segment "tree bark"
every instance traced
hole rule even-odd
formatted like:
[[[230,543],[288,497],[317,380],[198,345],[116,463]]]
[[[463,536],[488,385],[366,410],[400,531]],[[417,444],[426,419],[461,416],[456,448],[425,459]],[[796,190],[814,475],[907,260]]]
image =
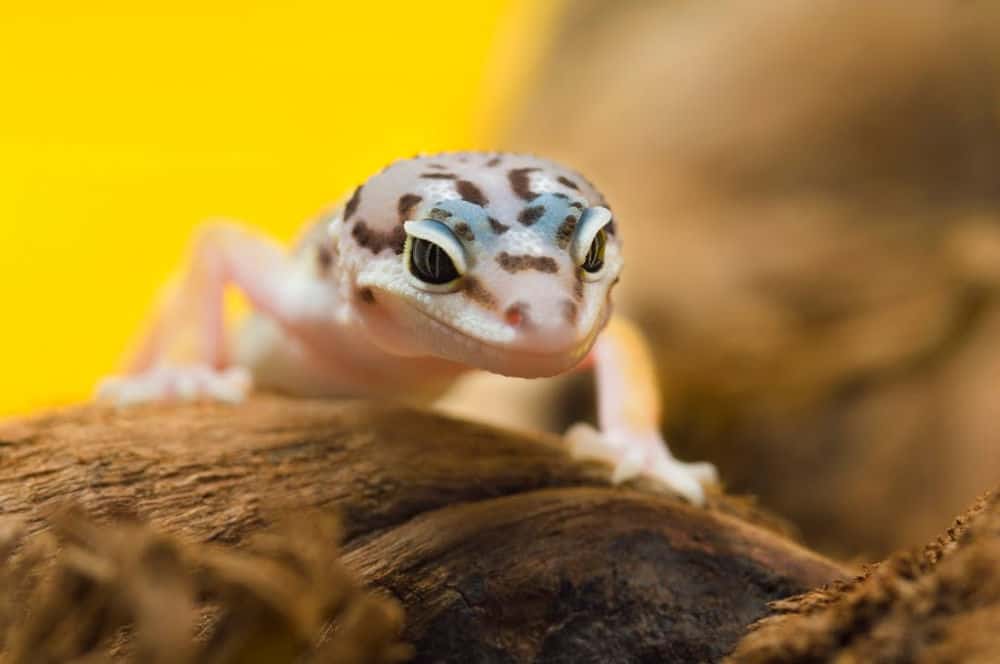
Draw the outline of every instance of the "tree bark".
[[[936,664],[942,662],[991,663],[1000,661],[1000,489],[985,495],[953,523],[947,531],[921,549],[903,550],[867,570],[863,576],[774,604],[775,613],[754,625],[727,660],[728,664],[794,664],[800,662],[879,662],[887,664]]]
[[[338,513],[344,525],[343,561],[366,582],[399,598],[407,612],[406,639],[415,645],[419,662],[571,662],[715,661],[731,650],[746,626],[767,614],[767,604],[848,575],[848,570],[802,548],[771,528],[776,523],[744,501],[713,493],[708,508],[692,508],[646,479],[620,487],[610,486],[607,466],[572,462],[557,438],[504,431],[401,406],[257,397],[242,406],[201,405],[141,407],[124,410],[84,406],[0,426],[0,514],[19,516],[33,532],[46,529],[46,514],[67,503],[78,504],[102,522],[123,515],[137,516],[159,530],[196,541],[240,547],[264,527],[310,508]]]

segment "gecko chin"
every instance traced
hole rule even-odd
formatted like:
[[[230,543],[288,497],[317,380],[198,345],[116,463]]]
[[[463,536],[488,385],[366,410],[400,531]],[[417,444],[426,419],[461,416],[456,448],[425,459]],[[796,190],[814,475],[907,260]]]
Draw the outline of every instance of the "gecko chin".
[[[562,348],[539,351],[517,346],[500,346],[494,345],[467,336],[467,343],[446,348],[432,349],[432,354],[438,357],[501,375],[523,378],[541,378],[559,375],[573,368],[585,358],[593,345],[592,341],[579,342]]]
[[[537,352],[510,347],[483,346],[476,358],[464,360],[468,364],[489,372],[518,378],[536,378],[549,377],[561,374],[571,369],[581,362],[590,350],[592,342],[576,344],[561,351]]]

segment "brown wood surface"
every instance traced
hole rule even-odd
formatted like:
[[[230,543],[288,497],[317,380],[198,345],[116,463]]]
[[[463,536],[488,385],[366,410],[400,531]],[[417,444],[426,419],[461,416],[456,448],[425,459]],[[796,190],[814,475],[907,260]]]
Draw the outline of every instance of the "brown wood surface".
[[[43,530],[50,510],[71,502],[102,520],[134,514],[160,530],[198,541],[238,545],[282,517],[311,507],[338,512],[345,526],[344,561],[364,580],[402,600],[407,616],[406,637],[416,646],[417,662],[544,662],[713,661],[728,652],[746,626],[767,613],[766,603],[831,581],[847,571],[764,527],[769,521],[742,502],[716,493],[707,509],[689,507],[648,480],[623,487],[610,487],[606,466],[572,463],[557,438],[503,431],[400,406],[259,397],[240,407],[210,405],[145,407],[123,410],[85,406],[0,426],[0,514],[20,516],[32,529]]]

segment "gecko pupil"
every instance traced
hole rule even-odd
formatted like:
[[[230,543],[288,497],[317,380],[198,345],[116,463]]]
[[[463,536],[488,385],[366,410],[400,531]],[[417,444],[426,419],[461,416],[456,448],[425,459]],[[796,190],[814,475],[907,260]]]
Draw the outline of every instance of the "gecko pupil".
[[[410,272],[420,280],[430,284],[445,284],[457,279],[460,275],[451,258],[440,246],[427,240],[419,238],[413,238],[410,259]]]
[[[604,257],[606,242],[606,233],[604,229],[600,229],[595,236],[581,267],[586,271],[590,273],[595,273],[600,271],[604,264]]]

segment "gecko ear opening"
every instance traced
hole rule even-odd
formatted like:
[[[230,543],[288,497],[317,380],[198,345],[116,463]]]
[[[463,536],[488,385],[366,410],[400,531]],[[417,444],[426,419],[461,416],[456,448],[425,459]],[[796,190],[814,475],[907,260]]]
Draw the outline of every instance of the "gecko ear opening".
[[[584,211],[578,223],[570,249],[571,256],[575,264],[581,268],[584,279],[591,281],[599,279],[603,271],[604,265],[604,254],[607,240],[605,228],[612,220],[612,212],[605,207],[595,206]]]
[[[404,266],[411,283],[420,289],[432,292],[448,292],[454,289],[461,276],[468,270],[464,249],[449,227],[437,220],[425,220],[405,222],[404,227],[407,235],[403,255]]]

